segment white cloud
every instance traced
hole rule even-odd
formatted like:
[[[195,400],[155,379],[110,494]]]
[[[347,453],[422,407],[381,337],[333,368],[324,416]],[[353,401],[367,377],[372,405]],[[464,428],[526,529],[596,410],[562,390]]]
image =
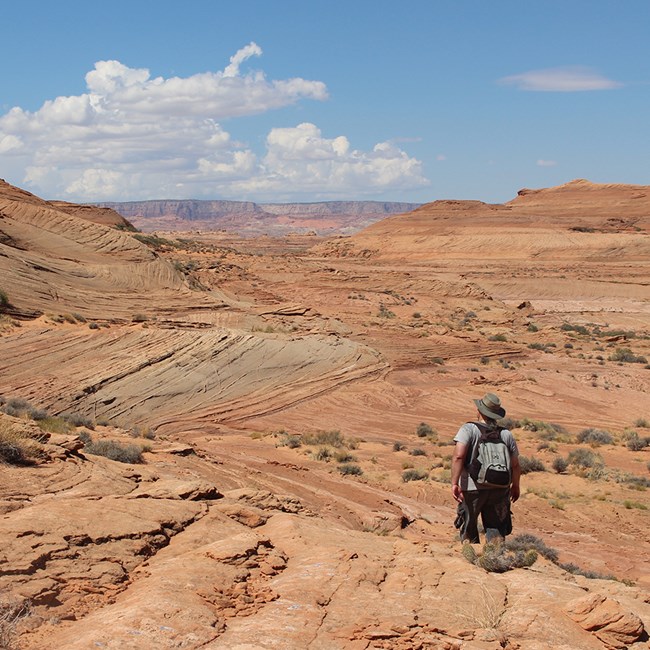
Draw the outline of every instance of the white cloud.
[[[372,195],[388,190],[410,190],[430,184],[422,174],[421,163],[390,143],[378,143],[370,153],[352,149],[348,140],[344,135],[330,139],[323,137],[319,128],[312,123],[304,123],[292,128],[275,128],[267,135],[267,155],[262,159],[257,173],[232,185],[229,191],[232,196],[251,195],[276,196],[278,200],[288,200],[292,197],[339,198]]]
[[[268,80],[262,71],[241,72],[244,62],[263,53],[260,47],[252,42],[235,53],[223,71],[205,72],[186,77],[152,78],[148,69],[130,68],[118,61],[99,61],[86,76],[87,93],[48,100],[34,113],[15,107],[0,117],[0,146],[5,172],[26,182],[31,190],[48,198],[88,201],[188,197],[221,197],[272,200],[281,193],[284,197],[318,195],[344,196],[420,187],[428,182],[423,178],[420,162],[411,158],[393,144],[381,143],[368,152],[354,150],[345,135],[327,139],[314,124],[305,123],[293,128],[272,129],[266,139],[266,151],[255,152],[247,145],[233,140],[220,124],[224,121],[281,108],[308,99],[323,101],[329,96],[324,82],[297,78]]]
[[[573,92],[616,89],[622,87],[621,83],[609,79],[590,68],[582,66],[568,66],[563,67],[534,70],[519,74],[500,78],[499,83],[509,85],[513,85],[522,90],[533,91],[562,92]]]
[[[551,160],[538,159],[536,163],[538,165],[536,166],[545,167],[552,167],[557,165],[557,161]]]

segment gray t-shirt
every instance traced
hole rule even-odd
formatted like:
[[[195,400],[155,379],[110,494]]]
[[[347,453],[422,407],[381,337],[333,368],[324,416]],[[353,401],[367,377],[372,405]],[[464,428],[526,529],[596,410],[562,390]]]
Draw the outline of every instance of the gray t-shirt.
[[[473,422],[468,422],[461,426],[458,432],[454,438],[454,442],[458,442],[467,445],[467,455],[466,460],[471,456],[474,446],[478,441],[481,435],[480,429]],[[501,437],[509,449],[511,456],[519,456],[518,448],[513,435],[509,430],[503,429],[501,433]],[[461,490],[478,490],[477,486],[467,472],[467,465],[464,464],[459,483]]]

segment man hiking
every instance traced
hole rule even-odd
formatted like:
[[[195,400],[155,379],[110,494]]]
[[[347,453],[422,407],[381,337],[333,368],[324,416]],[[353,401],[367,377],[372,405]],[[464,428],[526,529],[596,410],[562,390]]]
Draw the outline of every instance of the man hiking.
[[[481,400],[473,400],[477,409],[477,421],[463,424],[454,438],[456,443],[452,464],[452,496],[459,504],[456,525],[459,529],[461,541],[471,543],[479,543],[478,517],[481,516],[487,542],[501,542],[512,530],[510,503],[516,501],[520,494],[520,469],[517,444],[511,432],[496,423],[507,414],[497,395],[488,392]]]

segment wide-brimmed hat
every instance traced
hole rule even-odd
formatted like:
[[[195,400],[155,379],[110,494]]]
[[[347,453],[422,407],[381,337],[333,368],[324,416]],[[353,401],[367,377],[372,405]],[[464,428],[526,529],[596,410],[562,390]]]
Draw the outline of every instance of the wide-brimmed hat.
[[[497,395],[490,393],[486,393],[484,397],[480,400],[476,399],[474,402],[479,412],[486,417],[495,420],[505,417],[506,413],[505,409],[501,405],[500,399]]]

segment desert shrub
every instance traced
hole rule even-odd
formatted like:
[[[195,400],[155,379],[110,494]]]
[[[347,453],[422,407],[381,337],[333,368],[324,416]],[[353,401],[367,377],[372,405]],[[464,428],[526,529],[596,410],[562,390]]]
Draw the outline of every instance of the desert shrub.
[[[536,350],[546,351],[547,350],[549,346],[547,343],[534,342],[527,345],[528,348]]]
[[[629,500],[624,500],[623,504],[626,509],[632,509],[647,510],[648,506],[642,503]]]
[[[519,461],[520,465],[522,474],[526,474],[532,472],[542,472],[547,471],[542,461],[534,457],[529,458],[525,456],[519,455]]]
[[[614,440],[612,434],[607,431],[593,428],[588,428],[578,433],[576,437],[577,442],[591,444],[595,446],[603,444],[613,444]]]
[[[301,438],[296,435],[292,435],[284,434],[280,442],[280,446],[285,446],[291,449],[297,448],[301,446]]]
[[[520,422],[521,428],[538,433],[544,440],[555,440],[561,437],[565,437],[569,434],[564,427],[558,424],[543,421],[531,420],[524,418]]]
[[[85,451],[90,454],[102,456],[118,462],[133,464],[143,463],[142,450],[140,446],[133,444],[123,444],[114,440],[98,440],[94,441],[91,439],[84,447]]]
[[[344,450],[340,450],[335,452],[333,456],[334,460],[339,463],[347,463],[356,462],[357,458],[355,456]]]
[[[422,422],[417,426],[416,433],[417,436],[422,438],[427,437],[433,437],[437,435],[436,431],[427,423]]]
[[[403,482],[408,482],[413,481],[424,480],[428,477],[428,473],[425,470],[412,468],[413,469],[408,469],[402,473],[402,478]]]
[[[650,428],[650,422],[644,418],[637,418],[639,419],[635,420],[634,425],[635,426],[639,428]]]
[[[563,323],[560,328],[561,330],[566,331],[570,331],[578,333],[578,334],[587,335],[589,334],[589,330],[585,326],[579,325],[572,325],[568,323]]]
[[[562,473],[566,471],[568,467],[569,463],[565,458],[561,457],[556,457],[552,463],[552,467],[554,471],[558,473]]]
[[[582,448],[577,448],[569,453],[568,458],[568,463],[577,467],[586,469],[593,468],[604,465],[602,458],[600,455],[588,449]]]
[[[337,468],[339,472],[343,475],[360,475],[364,473],[360,466],[355,464],[350,463],[346,463],[341,465]]]
[[[24,412],[28,410],[31,406],[30,402],[22,398],[12,398],[6,401],[6,408],[10,408],[20,412]]]
[[[42,419],[36,421],[41,430],[52,433],[60,433],[62,434],[69,433],[73,427],[66,419],[54,416],[48,416]]]
[[[383,318],[392,319],[396,317],[396,314],[392,311],[387,308],[384,304],[380,304],[379,309],[377,316]]]
[[[627,473],[624,473],[616,477],[617,482],[625,484],[635,489],[644,490],[650,487],[650,480],[646,477],[642,477]]]
[[[558,559],[558,553],[556,550],[549,547],[539,538],[531,534],[524,533],[515,536],[507,540],[506,545],[507,549],[513,551],[526,551],[533,549],[540,555],[549,560],[555,563]]]
[[[29,601],[7,600],[3,598],[0,602],[0,648],[3,650],[18,650],[18,639],[21,623],[27,619],[32,613],[31,605]]]
[[[329,445],[338,448],[345,446],[345,440],[339,430],[332,430],[330,431],[320,431],[315,433],[303,435],[302,440],[303,443],[309,445]]]
[[[0,462],[16,465],[25,465],[32,464],[39,458],[43,456],[42,449],[38,441],[26,435],[9,422],[2,420],[0,423]]]
[[[72,412],[74,413],[64,414],[65,419],[67,419],[73,426],[78,427],[83,426],[91,430],[95,430],[95,423],[91,418],[80,413]]]
[[[410,450],[409,454],[413,456],[426,456],[426,451],[420,448],[415,448],[411,450]]]
[[[519,428],[521,425],[520,421],[510,417],[506,417],[498,420],[499,427],[500,426],[511,431],[514,429]]]
[[[35,421],[40,421],[46,419],[48,416],[48,412],[44,409],[39,409],[34,407],[28,408],[28,414],[31,419]]]
[[[89,431],[85,430],[82,430],[77,434],[79,439],[86,445],[92,443],[92,437]]]
[[[539,330],[538,326],[533,323],[530,323],[527,328],[528,332],[530,332],[534,333],[539,331]]]
[[[626,444],[627,448],[632,451],[639,451],[645,448],[650,445],[650,438],[646,437],[640,437],[637,432],[630,432],[629,437]]]
[[[464,545],[462,548],[463,555],[469,562],[478,566],[489,572],[502,573],[517,568],[530,567],[537,559],[538,555],[536,550],[532,548],[525,550],[509,550],[504,544],[486,543],[483,548],[483,553],[479,556],[471,545]]]
[[[493,335],[488,338],[489,341],[502,342],[507,342],[507,338],[505,334],[501,333]]]
[[[393,451],[397,452],[405,449],[405,445],[399,442],[395,442],[394,444],[393,442]]]
[[[95,330],[100,328],[99,324],[95,322],[91,322],[88,326],[89,328]]]
[[[151,247],[155,250],[159,251],[178,248],[178,243],[152,234],[148,235],[138,233],[133,235],[134,238],[144,244]]]
[[[322,447],[312,454],[312,456],[315,460],[328,462],[332,458],[332,453],[328,447]]]
[[[10,306],[10,302],[7,294],[4,290],[0,289],[0,309],[6,308]]]
[[[558,563],[557,565],[562,569],[574,575],[580,575],[589,579],[617,580],[617,578],[610,574],[601,574],[597,572],[583,569],[580,567],[572,563]]]
[[[634,354],[630,348],[617,348],[609,357],[609,361],[613,361],[629,363],[638,363],[647,364],[647,358],[643,356],[639,356]]]

